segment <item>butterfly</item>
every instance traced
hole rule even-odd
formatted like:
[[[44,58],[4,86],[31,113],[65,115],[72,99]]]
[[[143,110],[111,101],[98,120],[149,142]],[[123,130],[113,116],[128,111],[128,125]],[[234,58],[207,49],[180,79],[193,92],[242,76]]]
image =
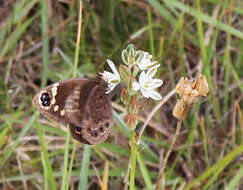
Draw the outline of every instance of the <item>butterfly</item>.
[[[70,131],[73,138],[82,143],[87,144],[93,145],[98,144],[106,140],[110,133],[113,123],[111,102],[109,96],[106,92],[108,87],[106,82],[102,78],[92,79],[82,79],[79,78],[75,79],[71,79],[58,82],[54,83],[40,91],[34,96],[33,101],[33,105],[45,116],[59,123],[69,126]]]

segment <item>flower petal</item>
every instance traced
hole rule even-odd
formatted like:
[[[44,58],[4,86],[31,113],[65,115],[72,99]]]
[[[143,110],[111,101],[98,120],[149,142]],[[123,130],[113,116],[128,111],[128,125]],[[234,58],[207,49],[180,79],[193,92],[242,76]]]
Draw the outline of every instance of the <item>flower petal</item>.
[[[115,87],[117,84],[112,83],[108,83],[108,88],[106,92],[106,94],[110,93]]]
[[[121,79],[120,80],[120,76],[114,64],[111,60],[107,60],[108,63],[110,67],[113,72],[113,73],[106,71],[105,71],[102,73],[100,73],[102,78],[108,83],[108,88],[106,92],[107,93],[111,92],[115,87],[116,85],[120,83]]]
[[[157,64],[152,67],[151,66],[151,70],[152,68],[156,68],[156,69],[160,67],[160,64]]]
[[[144,71],[140,73],[139,78],[139,83],[142,87],[145,80],[146,82],[146,75]]]
[[[111,60],[107,59],[107,63],[108,63],[110,67],[113,72],[117,77],[118,78],[120,79],[120,76],[114,64]]]
[[[150,82],[149,87],[152,88],[156,88],[160,87],[163,83],[163,81],[159,79],[152,79]]]
[[[141,88],[142,95],[146,98],[149,98],[150,96],[150,91],[144,88]]]
[[[150,79],[151,80],[153,78],[157,71],[157,68],[153,68],[149,69],[146,73],[146,78]]]
[[[150,90],[149,92],[149,96],[153,99],[156,100],[160,100],[162,97],[159,93],[154,90]]]
[[[139,50],[135,52],[138,53],[142,53],[142,55],[140,59],[139,58],[137,62],[134,63],[137,65],[138,65],[139,69],[143,71],[144,70],[148,70],[155,67],[156,68],[157,68],[161,65],[157,63],[159,62],[157,61],[152,61],[151,58],[152,60],[152,55],[147,52]]]
[[[138,91],[140,88],[140,87],[139,83],[135,82],[133,82],[132,85],[132,87],[134,91]]]

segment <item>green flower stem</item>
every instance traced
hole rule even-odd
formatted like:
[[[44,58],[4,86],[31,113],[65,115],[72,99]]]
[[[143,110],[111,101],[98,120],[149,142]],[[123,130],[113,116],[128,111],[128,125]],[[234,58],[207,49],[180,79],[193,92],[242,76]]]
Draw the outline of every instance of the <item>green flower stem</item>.
[[[136,163],[136,159],[137,149],[135,142],[135,130],[132,130],[130,135],[130,139],[131,155],[131,166],[130,181],[130,188],[128,189],[133,190],[134,190],[135,180]]]
[[[75,60],[73,70],[73,77],[76,77],[78,68],[79,53],[80,49],[81,34],[82,28],[82,9],[83,5],[81,0],[80,2],[79,14],[79,18],[78,30],[77,37],[76,45],[75,56]]]

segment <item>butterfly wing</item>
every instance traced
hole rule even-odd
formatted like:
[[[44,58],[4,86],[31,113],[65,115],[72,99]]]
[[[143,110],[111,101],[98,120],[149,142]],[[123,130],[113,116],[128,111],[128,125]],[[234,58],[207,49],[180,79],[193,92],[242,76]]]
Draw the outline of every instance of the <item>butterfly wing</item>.
[[[103,142],[108,136],[110,132],[111,128],[113,124],[111,103],[109,98],[106,93],[107,85],[102,79],[97,80],[81,79],[72,79],[64,81],[55,83],[49,86],[37,93],[33,99],[33,104],[42,114],[55,121],[64,124],[64,125],[69,124],[70,131],[73,137],[74,138],[82,143],[89,144],[97,144]]]
[[[86,79],[81,79],[77,78],[79,79],[72,79],[60,82],[55,83],[47,87],[40,91],[34,96],[33,101],[32,101],[34,106],[44,115],[53,120],[57,122],[59,122],[65,125],[68,123],[68,118],[66,117],[65,104],[66,100],[69,95],[69,93],[73,91],[77,86],[81,86],[85,84],[90,80]]]
[[[77,140],[84,143],[93,145],[98,144],[106,140],[110,133],[113,124],[112,113],[111,103],[109,98],[106,93],[106,85],[103,84],[104,81],[95,81],[94,79],[94,83],[90,85],[91,92],[90,90],[84,101],[80,96],[79,102],[80,101],[79,107],[82,108],[82,112],[80,113],[77,112],[71,116],[73,123],[70,123],[70,128],[72,136]],[[80,89],[80,94],[84,94],[84,88]]]
[[[85,140],[82,136],[85,130],[83,125],[82,124],[82,118],[84,117],[88,117],[88,116],[84,114],[85,105],[90,94],[92,90],[97,84],[98,83],[94,80],[90,80],[88,83],[81,85],[76,86],[66,99],[65,106],[66,116],[68,120],[70,131],[74,139],[75,139],[82,143],[89,144],[91,144],[89,142]]]

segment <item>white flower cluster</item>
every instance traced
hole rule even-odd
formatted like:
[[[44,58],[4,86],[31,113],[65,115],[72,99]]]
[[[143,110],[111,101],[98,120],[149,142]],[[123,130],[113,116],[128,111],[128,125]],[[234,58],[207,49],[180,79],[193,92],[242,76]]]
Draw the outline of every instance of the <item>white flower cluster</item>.
[[[132,89],[135,91],[141,91],[143,97],[147,98],[151,98],[155,100],[159,100],[162,98],[161,96],[155,89],[159,87],[163,84],[163,81],[159,79],[155,79],[153,78],[155,75],[160,64],[156,61],[152,61],[152,55],[151,55],[147,52],[139,50],[137,51],[132,50],[132,54],[136,57],[135,59],[131,59],[132,55],[126,55],[129,54],[125,51],[122,52],[122,58],[125,64],[129,67],[133,66],[134,67],[139,69],[138,72],[139,74],[138,81],[133,81],[132,85]],[[110,93],[115,87],[117,85],[121,82],[121,78],[119,73],[114,64],[111,60],[107,60],[108,63],[113,73],[106,71],[104,71],[101,75],[104,80],[108,82],[108,88],[107,93]]]

